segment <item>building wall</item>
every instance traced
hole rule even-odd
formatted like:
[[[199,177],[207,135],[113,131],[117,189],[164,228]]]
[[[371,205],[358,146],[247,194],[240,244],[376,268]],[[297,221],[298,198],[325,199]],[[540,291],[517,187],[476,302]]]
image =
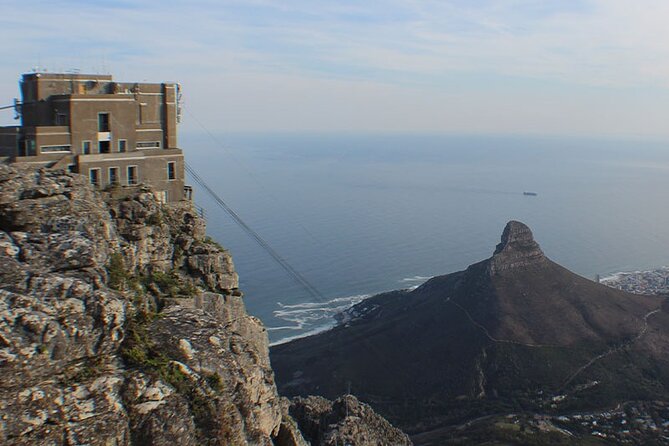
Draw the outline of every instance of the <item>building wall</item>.
[[[163,150],[159,153],[143,153],[129,154],[117,153],[109,155],[78,155],[76,160],[79,172],[89,178],[91,169],[100,169],[99,174],[100,181],[98,186],[103,189],[112,185],[109,168],[118,168],[119,177],[118,184],[122,186],[132,186],[128,181],[128,167],[133,166],[137,167],[137,183],[146,184],[159,191],[167,191],[168,201],[180,200],[183,194],[183,188],[185,183],[184,172],[184,161],[183,152],[179,149]],[[168,179],[168,166],[170,162],[174,163],[175,179]]]
[[[61,109],[55,104],[51,103],[51,98],[55,96],[77,94],[105,94],[109,93],[112,77],[108,75],[87,75],[73,74],[32,73],[23,75],[21,83],[22,101],[22,125],[27,126],[42,126],[63,124],[56,122],[57,113],[68,113]]]
[[[42,126],[38,127],[24,127],[22,130],[22,145],[25,146],[25,141],[35,141],[36,156],[38,156],[56,151],[63,152],[59,148],[71,147],[71,139],[68,126]],[[25,150],[25,147],[20,147],[20,150]],[[28,155],[25,152],[21,152],[22,155]]]
[[[82,95],[73,95],[64,99],[69,105],[71,116],[75,117],[70,124],[70,130],[72,137],[72,152],[78,154],[83,153],[82,145],[84,140],[90,142],[91,148],[91,153],[99,153],[99,141],[110,141],[110,152],[119,152],[119,140],[127,140],[126,151],[134,150],[136,138],[136,108],[134,98],[130,95],[100,95],[93,97]],[[109,117],[109,132],[98,132],[98,118],[100,113],[107,113]]]
[[[158,141],[161,148],[177,148],[177,123],[176,84],[122,83],[113,82],[111,76],[103,75],[44,74],[34,73],[23,77],[21,88],[23,94],[22,125],[28,127],[67,125],[71,127],[73,152],[77,153],[82,141],[89,140],[97,147],[97,137],[93,138],[97,126],[96,113],[103,107],[108,109],[112,115],[113,133],[116,133],[112,146],[117,147],[118,139],[128,139],[129,150],[136,148],[136,143]],[[132,128],[137,130],[133,135]]]
[[[113,82],[111,76],[103,75],[32,73],[23,76],[21,84],[22,100],[22,124],[17,135],[16,128],[0,128],[0,156],[13,156],[14,162],[55,167],[66,168],[90,177],[91,170],[96,169],[99,188],[110,186],[109,167],[118,169],[118,182],[123,186],[128,186],[128,166],[137,166],[137,181],[165,192],[169,201],[182,200],[185,181],[183,152],[177,148],[177,84],[121,83]],[[98,118],[101,112],[109,115],[109,131],[99,131]],[[168,163],[173,163],[175,179],[168,179]],[[109,143],[109,153],[100,153],[100,142]],[[84,153],[84,142],[89,142],[90,153]],[[120,141],[125,141],[125,151],[120,153]]]
[[[16,126],[12,126],[10,127],[0,127],[0,156],[5,157],[13,156],[16,152],[20,136],[20,127]]]

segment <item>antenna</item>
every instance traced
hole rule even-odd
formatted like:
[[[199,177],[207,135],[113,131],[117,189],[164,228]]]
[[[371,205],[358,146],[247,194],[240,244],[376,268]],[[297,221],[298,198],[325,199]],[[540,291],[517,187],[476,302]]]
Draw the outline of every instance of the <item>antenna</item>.
[[[178,124],[181,123],[182,117],[182,91],[181,84],[177,83],[176,86],[176,121]]]

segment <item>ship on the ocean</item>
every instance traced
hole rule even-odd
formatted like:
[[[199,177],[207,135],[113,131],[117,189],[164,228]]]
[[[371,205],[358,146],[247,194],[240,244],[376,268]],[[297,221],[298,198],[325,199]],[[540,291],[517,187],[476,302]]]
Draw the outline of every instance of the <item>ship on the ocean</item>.
[[[528,196],[535,196],[539,195],[535,192],[532,192],[527,191],[523,192],[523,195]]]

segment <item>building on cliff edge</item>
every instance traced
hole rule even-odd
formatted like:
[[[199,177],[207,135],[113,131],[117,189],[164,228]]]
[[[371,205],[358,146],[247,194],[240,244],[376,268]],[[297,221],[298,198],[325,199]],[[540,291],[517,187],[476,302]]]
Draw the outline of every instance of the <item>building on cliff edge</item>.
[[[23,75],[20,82],[21,100],[15,102],[16,117],[21,119],[21,126],[0,127],[0,156],[8,163],[38,167],[61,168],[87,176],[92,184],[102,189],[114,186],[129,187],[146,184],[152,187],[162,202],[174,202],[190,198],[190,188],[185,185],[184,156],[177,143],[177,127],[180,111],[179,103],[180,85],[175,83],[115,83],[110,75],[66,74],[37,72]]]

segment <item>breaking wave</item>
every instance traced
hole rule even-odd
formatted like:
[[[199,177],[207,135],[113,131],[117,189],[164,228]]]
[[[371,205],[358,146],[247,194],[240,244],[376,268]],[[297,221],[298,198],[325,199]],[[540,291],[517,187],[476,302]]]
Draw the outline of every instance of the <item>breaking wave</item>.
[[[371,296],[371,293],[351,296],[334,298],[328,301],[322,302],[310,302],[294,304],[284,304],[278,302],[279,309],[275,310],[273,313],[275,317],[288,323],[286,325],[271,327],[267,327],[267,331],[300,331],[301,333],[295,335],[282,337],[269,345],[276,345],[300,338],[313,335],[332,328],[336,325],[335,315],[361,302],[365,299]]]
[[[428,280],[432,278],[432,277],[416,275],[415,276],[402,279],[401,282],[406,285],[408,285],[406,288],[409,290],[413,290],[417,288]]]
[[[285,304],[277,302],[279,308],[273,311],[273,316],[286,324],[267,328],[267,332],[286,333],[285,337],[278,334],[271,336],[276,339],[269,344],[272,346],[288,342],[293,340],[317,334],[330,329],[337,325],[335,315],[344,311],[351,307],[376,294],[362,294],[336,298],[323,302],[308,302],[292,304]],[[404,278],[398,281],[402,284],[401,288],[414,290],[432,277],[416,275],[411,277]],[[289,336],[290,332],[299,332]]]

